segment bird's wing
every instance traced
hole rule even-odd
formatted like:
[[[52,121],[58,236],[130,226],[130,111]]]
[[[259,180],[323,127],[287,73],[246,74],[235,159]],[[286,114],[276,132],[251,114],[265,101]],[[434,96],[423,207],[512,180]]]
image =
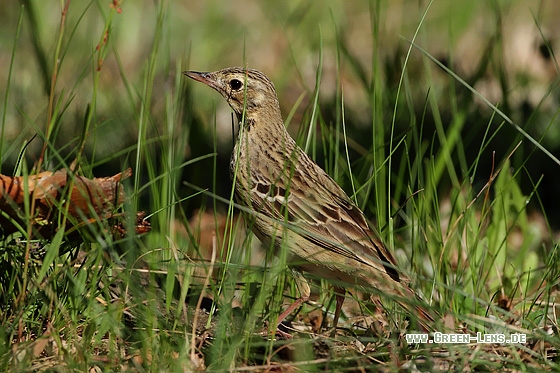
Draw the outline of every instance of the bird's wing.
[[[346,194],[335,181],[305,155],[301,155],[299,160],[307,167],[291,167],[292,172],[285,172],[272,180],[264,177],[262,173],[253,178],[252,199],[253,208],[275,219],[289,222],[295,233],[317,246],[346,258],[346,262],[356,261],[387,273],[394,281],[401,281],[400,276],[396,268],[396,261],[369,226],[362,212],[350,200]]]

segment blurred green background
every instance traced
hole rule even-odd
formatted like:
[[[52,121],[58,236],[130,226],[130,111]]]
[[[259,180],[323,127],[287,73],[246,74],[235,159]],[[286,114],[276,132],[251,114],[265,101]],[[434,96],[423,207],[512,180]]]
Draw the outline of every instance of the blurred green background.
[[[264,71],[276,85],[285,118],[293,110],[290,130],[296,134],[314,96],[318,66],[321,70],[319,96],[320,114],[328,126],[336,120],[340,86],[343,90],[345,117],[354,160],[360,155],[360,149],[371,149],[374,126],[384,125],[388,130],[382,135],[389,141],[391,122],[395,120],[395,138],[406,135],[412,123],[422,122],[425,139],[437,147],[439,141],[434,138],[436,123],[423,112],[439,111],[444,128],[459,115],[464,121],[461,134],[466,155],[477,157],[487,126],[499,126],[502,120],[493,116],[491,110],[415,48],[404,66],[407,50],[420,22],[416,43],[459,75],[553,153],[559,154],[560,138],[556,115],[558,106],[558,72],[554,52],[558,44],[560,7],[555,1],[337,1],[295,1],[272,2],[246,1],[121,1],[26,1],[0,3],[0,82],[0,97],[6,97],[2,110],[1,173],[11,175],[23,142],[46,130],[56,51],[60,45],[60,64],[53,93],[60,107],[53,147],[70,163],[75,155],[89,107],[94,111],[93,124],[88,130],[84,153],[98,177],[110,174],[136,162],[139,128],[147,124],[143,140],[154,142],[156,158],[158,146],[165,147],[168,135],[180,140],[176,156],[183,160],[213,152],[216,138],[218,193],[228,196],[227,162],[232,145],[230,112],[219,96],[202,86],[193,84],[180,75],[181,70],[214,70],[233,65],[249,66]],[[558,226],[559,210],[554,202],[560,178],[556,164],[525,140],[514,156],[513,167],[525,167],[531,177],[520,182],[530,190],[532,181],[545,174],[539,192]],[[474,183],[485,183],[492,168],[492,151],[499,160],[523,138],[514,128],[505,124],[484,150]],[[211,185],[212,158],[183,169],[182,178],[202,187]],[[40,135],[26,149],[26,159],[30,165],[37,160],[43,144]],[[98,47],[104,43],[104,28],[111,16],[106,52],[98,74],[98,85],[94,88],[95,75],[99,67]],[[59,37],[62,10],[69,3],[61,41]],[[397,96],[397,87],[404,68],[406,89]],[[55,169],[64,166],[53,156],[44,168]],[[427,103],[428,91],[437,96],[437,106]],[[374,92],[383,92],[374,109],[371,104]],[[15,37],[22,12],[19,40]],[[458,164],[462,161],[451,154],[452,160]],[[13,56],[13,70],[8,69]]]

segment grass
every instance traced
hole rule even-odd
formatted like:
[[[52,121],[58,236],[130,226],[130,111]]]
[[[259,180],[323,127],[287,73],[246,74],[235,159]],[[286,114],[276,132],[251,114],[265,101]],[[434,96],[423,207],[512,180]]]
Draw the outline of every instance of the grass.
[[[554,157],[559,145],[555,132],[557,89],[555,50],[543,33],[553,12],[518,1],[452,5],[438,0],[428,4],[371,1],[363,4],[331,1],[324,4],[290,1],[275,6],[244,1],[243,8],[210,0],[203,5],[169,2],[74,1],[60,2],[60,7],[30,1],[3,6],[8,21],[2,25],[1,44],[11,66],[1,72],[3,104],[0,157],[3,175],[29,175],[40,170],[68,169],[75,160],[78,173],[88,177],[112,175],[131,166],[135,176],[125,184],[128,201],[122,208],[131,227],[137,209],[148,212],[153,229],[148,235],[116,238],[107,233],[111,225],[101,218],[86,227],[95,239],[76,244],[62,228],[48,241],[34,236],[30,225],[2,239],[0,247],[0,370],[131,370],[135,371],[242,370],[454,370],[460,367],[484,370],[558,370],[558,215],[553,188],[558,163]],[[417,289],[457,333],[526,333],[526,344],[407,344],[404,311],[383,297],[384,312],[351,291],[339,335],[334,339],[318,332],[325,318],[328,325],[335,301],[329,284],[313,278],[313,298],[298,311],[292,325],[300,330],[292,341],[267,338],[268,327],[298,290],[283,258],[265,252],[247,230],[233,205],[228,166],[232,143],[230,109],[213,91],[186,82],[181,70],[211,70],[243,63],[262,70],[275,82],[288,128],[303,148],[338,181],[374,223]],[[510,52],[518,20],[521,16],[536,34],[533,60],[541,59],[547,73],[517,62]],[[33,207],[29,198],[22,213],[31,222]],[[478,38],[469,54],[460,48],[471,38]],[[56,219],[67,219],[64,202]]]

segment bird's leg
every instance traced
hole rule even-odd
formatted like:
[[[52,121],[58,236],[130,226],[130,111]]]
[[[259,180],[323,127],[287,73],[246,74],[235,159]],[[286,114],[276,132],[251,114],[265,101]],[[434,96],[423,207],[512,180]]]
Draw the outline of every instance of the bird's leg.
[[[346,292],[344,288],[336,287],[335,286],[334,291],[336,298],[336,304],[334,317],[333,322],[333,330],[331,334],[332,338],[336,334],[336,330],[339,318],[342,308],[343,303],[345,299],[345,294]]]
[[[297,287],[300,294],[300,297],[294,301],[291,305],[278,316],[277,327],[282,323],[282,321],[298,307],[309,299],[311,291],[309,285],[307,281],[300,272],[294,269],[292,270]]]

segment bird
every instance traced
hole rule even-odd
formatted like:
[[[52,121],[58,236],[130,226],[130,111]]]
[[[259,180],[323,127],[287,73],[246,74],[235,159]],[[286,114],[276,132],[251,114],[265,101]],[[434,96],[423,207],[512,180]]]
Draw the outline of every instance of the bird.
[[[371,226],[363,213],[340,186],[316,163],[311,159],[289,134],[284,124],[276,91],[274,85],[266,75],[256,69],[237,67],[230,67],[212,72],[184,71],[183,74],[212,88],[223,96],[237,117],[239,128],[230,163],[230,172],[234,185],[234,194],[236,202],[247,209],[246,217],[252,230],[266,248],[271,248],[278,256],[282,249],[287,251],[287,262],[293,269],[300,296],[278,316],[276,328],[298,307],[309,299],[310,288],[302,272],[330,281],[333,285],[336,298],[333,326],[336,331],[347,287],[356,287],[371,293],[388,294],[409,311],[424,330],[432,330],[433,315],[413,300],[422,298],[409,287],[410,280],[400,271],[395,259]]]

